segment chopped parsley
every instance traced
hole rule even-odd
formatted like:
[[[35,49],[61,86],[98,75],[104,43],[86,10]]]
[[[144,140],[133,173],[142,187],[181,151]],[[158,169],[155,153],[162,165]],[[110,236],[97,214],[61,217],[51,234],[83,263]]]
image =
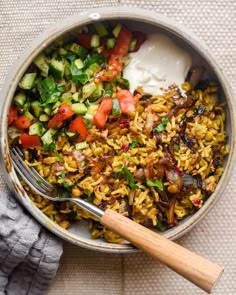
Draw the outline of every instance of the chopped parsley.
[[[146,181],[146,185],[150,187],[156,187],[160,190],[163,191],[163,185],[162,181],[156,179],[154,182],[150,180],[148,180]]]
[[[135,189],[139,187],[135,184],[133,176],[131,172],[123,165],[122,168],[115,171],[115,177],[116,179],[119,178],[120,174],[123,173],[124,173],[124,175],[128,181],[129,185],[132,189]]]
[[[130,145],[129,143],[129,148],[131,149],[135,147],[138,143],[138,142],[135,138]]]
[[[163,117],[162,119],[161,117],[161,122],[158,126],[153,129],[153,132],[161,132],[167,129],[166,128],[166,127],[169,121],[169,119]]]

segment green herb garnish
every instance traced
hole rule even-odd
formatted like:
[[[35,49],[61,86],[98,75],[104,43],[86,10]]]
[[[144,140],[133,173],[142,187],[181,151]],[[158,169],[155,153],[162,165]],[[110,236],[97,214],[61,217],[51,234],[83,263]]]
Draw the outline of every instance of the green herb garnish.
[[[161,121],[161,122],[157,127],[153,129],[153,132],[161,132],[165,130],[167,125],[169,121],[170,120],[166,118],[162,118]]]
[[[41,81],[38,82],[38,89],[40,96],[40,106],[46,106],[49,104],[56,103],[61,95],[60,91],[58,91],[56,84],[53,78],[49,76],[45,79]]]
[[[146,185],[150,187],[156,187],[160,190],[163,191],[163,185],[162,181],[156,179],[154,182],[150,180],[148,180],[146,181]]]
[[[131,149],[135,147],[138,143],[138,142],[135,138],[130,145],[129,143],[129,148]]]
[[[91,129],[93,127],[93,123],[89,120],[85,118],[82,119],[82,120],[85,125],[87,129]]]
[[[133,189],[135,189],[139,187],[135,184],[133,176],[131,172],[123,165],[122,168],[115,171],[115,177],[116,179],[119,178],[120,174],[123,173],[124,173],[124,175],[128,181],[129,182],[129,186]]]

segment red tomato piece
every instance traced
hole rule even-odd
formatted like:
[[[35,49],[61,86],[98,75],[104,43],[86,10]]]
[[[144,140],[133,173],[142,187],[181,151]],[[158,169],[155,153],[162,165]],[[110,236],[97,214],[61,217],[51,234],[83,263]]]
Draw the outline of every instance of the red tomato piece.
[[[127,28],[123,27],[122,27],[118,36],[116,42],[115,46],[112,48],[111,53],[111,63],[118,58],[122,58],[126,56],[128,54],[129,48],[130,43],[132,38],[132,34]]]
[[[18,116],[17,108],[15,106],[11,106],[9,110],[8,117],[8,125],[10,125],[15,121],[17,120]]]
[[[75,119],[70,122],[68,131],[71,132],[78,132],[79,134],[79,141],[81,141],[85,140],[87,133],[87,129],[83,121],[83,117],[81,116],[77,116]]]
[[[55,127],[60,128],[62,125],[64,120],[65,120],[71,117],[74,113],[70,106],[68,104],[64,103],[60,106],[60,107],[58,111],[48,123],[48,127],[51,128]]]
[[[86,48],[90,48],[91,46],[91,44],[92,34],[88,33],[82,33],[78,35],[77,40],[80,45]]]
[[[93,118],[95,124],[97,128],[101,129],[105,126],[107,119],[107,118],[109,114],[112,109],[113,105],[112,99],[108,97],[105,98],[104,97],[100,104],[98,109]]]
[[[146,39],[146,37],[142,32],[136,31],[134,32],[133,33],[133,37],[136,38],[137,41],[136,42],[135,48],[134,48],[133,52],[135,52],[139,50],[139,49]]]
[[[126,90],[121,90],[117,92],[116,97],[117,97],[119,101],[120,107],[122,113],[127,114],[133,112],[135,112],[135,99],[133,95],[130,91]]]
[[[41,146],[41,144],[40,139],[38,135],[30,135],[26,133],[22,133],[21,135],[20,133],[20,138],[21,144],[25,147],[37,147]]]
[[[29,117],[25,116],[21,115],[23,116],[20,116],[15,120],[13,124],[16,128],[21,129],[26,129],[30,127],[31,123],[31,121]]]

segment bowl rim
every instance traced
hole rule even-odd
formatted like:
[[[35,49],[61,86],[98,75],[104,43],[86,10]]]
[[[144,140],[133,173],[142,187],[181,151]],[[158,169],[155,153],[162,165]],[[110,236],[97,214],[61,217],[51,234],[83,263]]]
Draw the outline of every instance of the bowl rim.
[[[64,34],[76,28],[87,24],[92,21],[103,20],[133,20],[142,22],[152,24],[167,30],[182,39],[197,51],[209,63],[221,85],[228,104],[229,109],[232,132],[231,146],[230,151],[224,172],[217,186],[215,191],[205,203],[203,207],[195,213],[187,220],[172,230],[163,233],[164,237],[174,240],[185,234],[191,229],[211,210],[225,190],[233,170],[236,155],[235,142],[236,137],[235,124],[235,109],[232,91],[222,70],[207,45],[196,36],[195,34],[176,22],[161,14],[145,9],[133,7],[115,6],[113,7],[108,7],[89,9],[80,13],[65,18],[51,26],[32,41],[27,48],[13,65],[7,76],[0,95],[1,115],[1,122],[6,122],[0,125],[0,158],[2,166],[4,170],[3,176],[9,188],[28,211],[32,214],[35,219],[53,233],[67,241],[79,246],[90,249],[104,252],[115,253],[128,253],[138,251],[131,245],[119,245],[107,243],[103,243],[98,240],[92,240],[80,237],[62,228],[51,220],[37,208],[29,198],[23,188],[11,164],[9,153],[7,135],[7,115],[17,84],[27,68],[34,58],[51,43]]]

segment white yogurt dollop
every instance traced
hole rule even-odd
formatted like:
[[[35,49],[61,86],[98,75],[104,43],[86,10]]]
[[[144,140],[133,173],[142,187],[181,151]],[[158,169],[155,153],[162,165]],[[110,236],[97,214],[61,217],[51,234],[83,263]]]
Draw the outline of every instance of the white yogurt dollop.
[[[130,54],[131,59],[129,63],[125,68],[123,74],[124,78],[128,79],[130,83],[130,91],[134,91],[139,86],[143,87],[144,92],[152,95],[164,93],[162,91],[175,83],[179,88],[185,80],[187,74],[191,66],[192,62],[191,56],[187,52],[180,48],[169,38],[161,34],[150,34],[137,52]]]

